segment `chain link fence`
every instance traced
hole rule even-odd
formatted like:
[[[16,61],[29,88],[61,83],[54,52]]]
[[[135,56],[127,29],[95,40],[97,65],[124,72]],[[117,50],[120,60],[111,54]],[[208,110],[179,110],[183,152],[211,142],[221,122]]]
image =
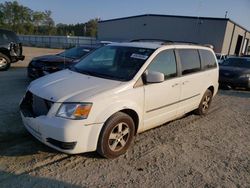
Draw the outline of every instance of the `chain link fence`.
[[[96,46],[100,43],[99,42],[96,38],[91,37],[71,36],[50,36],[30,35],[19,35],[19,38],[23,45],[26,46],[34,47],[53,48],[60,48],[64,49],[69,48],[76,46],[83,45],[92,46]]]

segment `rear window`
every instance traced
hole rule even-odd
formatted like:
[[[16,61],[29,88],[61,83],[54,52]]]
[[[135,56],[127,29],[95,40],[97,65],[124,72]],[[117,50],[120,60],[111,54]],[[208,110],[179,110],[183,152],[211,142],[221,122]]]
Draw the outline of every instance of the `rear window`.
[[[180,49],[178,50],[181,63],[182,75],[190,74],[196,72],[197,72],[201,70],[200,60],[198,52],[198,50],[192,49]]]
[[[215,57],[214,56],[210,51],[206,50],[199,50],[201,59],[201,62],[203,69],[207,69],[216,67],[217,66]]]

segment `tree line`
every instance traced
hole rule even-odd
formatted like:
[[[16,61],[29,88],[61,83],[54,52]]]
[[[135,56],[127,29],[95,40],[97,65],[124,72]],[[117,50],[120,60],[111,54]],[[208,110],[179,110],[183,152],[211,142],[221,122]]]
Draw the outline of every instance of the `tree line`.
[[[0,28],[10,29],[10,30],[14,31],[19,34],[30,35],[59,35],[66,36],[64,35],[79,36],[86,36],[97,37],[97,26],[99,19],[98,18],[92,19],[85,23],[71,24],[66,24],[60,23],[56,25],[52,17],[51,18],[52,13],[50,10],[40,11],[36,11],[32,10],[28,7],[24,6],[20,4],[16,1],[7,1],[0,4]]]

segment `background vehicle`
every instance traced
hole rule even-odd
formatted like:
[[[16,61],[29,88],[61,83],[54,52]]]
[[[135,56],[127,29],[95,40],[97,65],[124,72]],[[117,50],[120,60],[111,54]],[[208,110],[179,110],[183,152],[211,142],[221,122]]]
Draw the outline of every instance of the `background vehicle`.
[[[250,57],[250,55],[243,55],[243,57]]]
[[[86,46],[78,46],[64,51],[58,54],[52,55],[48,55],[37,57],[32,59],[27,68],[28,77],[32,78],[36,78],[61,70],[68,68],[76,64],[81,58],[89,53],[96,48],[92,47]]]
[[[113,158],[125,153],[137,133],[150,129],[177,118],[193,110],[200,115],[207,114],[213,97],[218,91],[218,66],[213,50],[207,47],[195,45],[136,42],[129,43],[118,43],[105,46],[96,50],[85,57],[70,70],[65,70],[43,77],[32,82],[20,106],[22,119],[27,130],[43,143],[60,151],[73,154],[74,153],[88,152],[97,150],[103,157]]]
[[[216,53],[216,57],[219,64],[220,64],[225,60],[227,59],[227,55],[218,53]]]
[[[22,45],[19,40],[17,36],[14,32],[7,30],[4,29],[0,29],[0,71],[8,70],[10,66],[10,64],[18,61],[19,60],[24,60],[25,57],[22,54]]]
[[[219,72],[219,82],[222,87],[232,88],[241,87],[250,89],[250,57],[229,57],[229,58],[225,60],[221,65],[220,63]]]

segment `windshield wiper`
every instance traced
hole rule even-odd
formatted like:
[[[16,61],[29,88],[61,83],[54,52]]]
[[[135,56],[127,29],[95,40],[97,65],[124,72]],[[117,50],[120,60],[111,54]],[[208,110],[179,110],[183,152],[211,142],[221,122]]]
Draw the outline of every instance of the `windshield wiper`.
[[[95,76],[95,73],[85,70],[80,70],[76,68],[75,68],[77,72],[87,75],[91,76]]]
[[[126,81],[126,79],[124,78],[111,75],[104,74],[102,73],[93,72],[85,70],[81,70],[75,67],[75,66],[71,66],[73,67],[70,67],[70,70],[80,73],[91,76],[103,78],[108,79],[110,79],[122,81]]]
[[[72,59],[76,59],[73,57],[64,55],[63,53],[58,53],[60,54],[56,54],[59,56],[65,58]]]
[[[125,79],[124,78],[111,75],[109,75],[101,73],[95,73],[97,72],[93,73],[93,76],[95,76],[108,79],[112,79],[121,81],[125,81]]]

